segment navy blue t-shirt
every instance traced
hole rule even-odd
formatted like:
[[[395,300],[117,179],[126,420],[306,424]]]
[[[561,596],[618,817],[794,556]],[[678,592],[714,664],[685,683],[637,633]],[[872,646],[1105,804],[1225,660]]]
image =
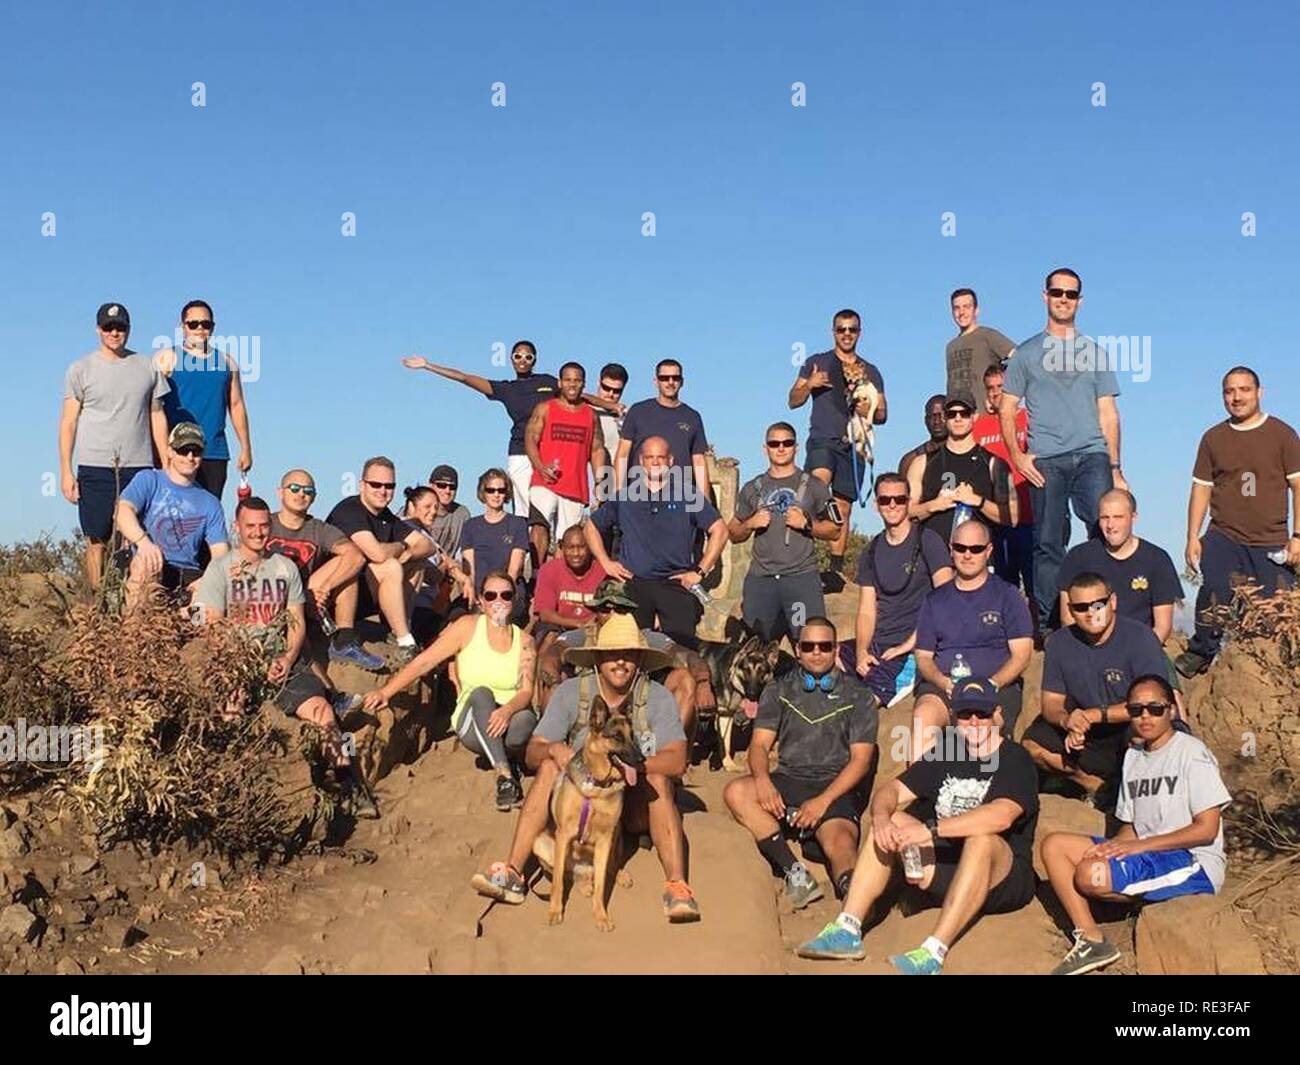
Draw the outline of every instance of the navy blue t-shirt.
[[[1045,643],[1042,691],[1067,695],[1067,708],[1101,708],[1125,701],[1129,687],[1134,679],[1147,674],[1166,675],[1168,662],[1160,644],[1149,625],[1118,615],[1110,638],[1100,645],[1089,644],[1075,625],[1065,627],[1052,634]],[[1128,728],[1126,724],[1117,723],[1117,727]]]
[[[691,503],[667,500],[652,495],[648,498],[616,498],[605,503],[593,512],[591,520],[602,533],[609,534],[615,526],[622,529],[618,560],[637,577],[653,579],[666,578],[689,570],[697,563],[694,554],[696,529],[707,529],[720,519],[720,513],[706,500],[694,494]]]
[[[1107,580],[1117,597],[1119,615],[1149,626],[1153,625],[1153,606],[1172,604],[1183,597],[1183,591],[1175,566],[1166,551],[1142,539],[1137,549],[1128,559],[1119,560],[1111,556],[1103,540],[1089,540],[1068,551],[1058,574],[1058,589],[1064,591],[1072,579],[1082,573],[1096,573]]]
[[[890,544],[882,530],[859,555],[856,583],[861,587],[872,587],[876,590],[877,618],[874,639],[877,646],[886,648],[904,642],[914,629],[923,600],[932,589],[933,574],[939,570],[952,567],[951,555],[945,543],[936,533],[913,522],[907,538],[898,546]]]
[[[512,427],[508,448],[508,455],[526,455],[524,442],[525,430],[530,416],[538,403],[555,397],[558,393],[558,381],[553,375],[542,373],[535,373],[523,378],[491,381],[492,394],[489,398],[504,405],[512,422]]]
[[[631,440],[632,446],[629,467],[638,463],[638,451],[643,441],[653,436],[663,437],[669,444],[675,465],[690,469],[692,456],[704,454],[708,445],[702,419],[698,411],[683,402],[675,407],[666,407],[653,398],[634,403],[629,409],[620,430],[621,439]]]
[[[529,547],[528,525],[523,517],[507,513],[503,521],[491,525],[482,515],[468,519],[463,527],[461,541],[461,551],[473,550],[476,592],[481,590],[486,575],[495,570],[507,571],[512,550],[517,549],[527,551]]]
[[[923,601],[917,622],[916,649],[934,652],[936,666],[942,674],[950,674],[955,655],[960,652],[976,677],[991,677],[1010,658],[1008,640],[1033,637],[1033,627],[1027,604],[1015,587],[991,573],[979,588],[973,591],[961,591],[953,580],[930,592]]]
[[[831,381],[830,386],[811,390],[812,402],[809,433],[810,437],[841,439],[846,432],[850,413],[846,393],[847,386],[841,361],[833,350],[809,355],[799,372],[799,376],[806,379],[811,377],[815,369],[823,369],[829,372]],[[883,378],[875,366],[858,356],[858,360],[866,366],[867,377],[883,396],[884,390]]]

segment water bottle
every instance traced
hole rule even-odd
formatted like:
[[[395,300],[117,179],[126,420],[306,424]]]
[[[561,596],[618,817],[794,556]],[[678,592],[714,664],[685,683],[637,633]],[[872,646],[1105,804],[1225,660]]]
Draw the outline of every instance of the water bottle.
[[[332,617],[327,609],[318,609],[317,615],[321,631],[327,637],[331,637],[339,630]]]
[[[961,525],[968,521],[973,519],[975,515],[975,508],[969,504],[958,502],[955,507],[952,528],[953,535]],[[952,538],[950,534],[950,543]]]
[[[704,589],[701,581],[688,589],[690,592],[706,609],[712,602],[712,598],[708,592]]]
[[[918,845],[913,844],[905,847],[902,852],[905,877],[908,882],[913,884],[921,882],[924,872],[920,849]]]
[[[239,484],[237,491],[237,498],[240,502],[251,497],[252,493],[252,488],[246,472],[241,472]]]
[[[962,654],[958,653],[953,660],[950,671],[950,678],[955,685],[972,676],[973,670]]]
[[[1281,548],[1268,553],[1267,558],[1272,562],[1278,565],[1285,565],[1287,560],[1286,548]]]

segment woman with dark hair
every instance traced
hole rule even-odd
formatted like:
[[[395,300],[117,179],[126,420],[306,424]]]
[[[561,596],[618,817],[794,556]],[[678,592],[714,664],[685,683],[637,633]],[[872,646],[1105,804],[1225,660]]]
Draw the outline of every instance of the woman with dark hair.
[[[469,572],[475,598],[481,593],[485,574],[498,570],[506,573],[516,586],[512,620],[521,626],[527,618],[527,604],[521,575],[530,542],[526,519],[507,511],[512,498],[512,485],[506,472],[499,468],[490,468],[479,477],[477,495],[485,508],[484,513],[467,521],[462,532],[462,554]]]
[[[416,575],[414,587],[415,593],[412,627],[420,643],[424,643],[435,634],[448,614],[453,587],[459,587],[467,602],[472,601],[472,587],[469,576],[439,545],[433,531],[433,524],[440,511],[439,498],[430,485],[418,485],[404,489],[406,504],[400,516],[407,526],[429,540],[433,550],[424,568]]]

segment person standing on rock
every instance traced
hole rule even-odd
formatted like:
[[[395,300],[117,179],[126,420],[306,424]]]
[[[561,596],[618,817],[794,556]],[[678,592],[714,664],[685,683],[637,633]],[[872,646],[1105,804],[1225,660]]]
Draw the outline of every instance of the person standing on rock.
[[[682,364],[674,359],[661,359],[655,369],[657,396],[632,405],[627,411],[620,429],[620,442],[614,458],[616,488],[621,491],[627,487],[630,461],[644,453],[644,445],[654,437],[667,441],[670,451],[682,468],[681,493],[688,494],[692,485],[699,488],[705,498],[711,497],[711,484],[708,476],[706,456],[708,444],[702,417],[698,411],[681,400],[680,393],[685,381]]]
[[[1232,602],[1234,582],[1245,578],[1259,583],[1262,597],[1295,586],[1295,569],[1300,566],[1300,440],[1292,426],[1261,410],[1262,389],[1256,372],[1240,365],[1228,371],[1223,380],[1222,395],[1228,418],[1203,434],[1195,462],[1188,512],[1186,563],[1194,573],[1199,569],[1203,577],[1196,601],[1196,631],[1186,651],[1176,659],[1178,671],[1188,678],[1206,670],[1219,651],[1222,623],[1209,612]],[[1287,494],[1290,490],[1290,534],[1288,538]],[[1207,510],[1210,515],[1209,528],[1201,534]]]
[[[1016,499],[1015,516],[1011,524],[994,526],[993,568],[996,574],[1013,585],[1022,587],[1029,602],[1035,603],[1033,577],[1033,513],[1029,485],[1023,474],[1011,468],[1010,457],[1002,437],[999,412],[1003,391],[1005,373],[1000,364],[989,367],[984,373],[984,409],[974,420],[973,435],[977,444],[1005,463],[1010,474]],[[1015,423],[1018,441],[1023,451],[1028,449],[1028,423],[1026,410],[1023,406],[1018,409]]]
[[[1173,727],[1173,692],[1162,672],[1138,677],[1127,691],[1126,706],[1136,744],[1125,749],[1116,816],[1123,826],[1110,839],[1063,832],[1050,833],[1039,846],[1051,886],[1074,925],[1072,947],[1052,975],[1081,975],[1118,961],[1121,952],[1106,940],[1093,915],[1090,902],[1151,903],[1186,895],[1219,893],[1226,874],[1222,811],[1232,800],[1214,756],[1202,741]]]
[[[933,932],[918,948],[888,959],[904,975],[932,975],[941,973],[950,945],[978,916],[1017,911],[1033,900],[1037,883],[1031,855],[1038,816],[1037,777],[1030,755],[1006,737],[999,691],[986,677],[963,680],[951,695],[956,727],[932,755],[911,765],[901,776],[877,789],[869,806],[870,830],[858,858],[841,913],[814,938],[795,949],[804,958],[857,960],[864,957],[863,936],[869,916],[902,865],[907,883],[941,906]]]
[[[1001,370],[1014,348],[1013,342],[998,331],[978,323],[979,308],[976,292],[969,288],[958,288],[950,295],[950,311],[960,333],[947,343],[945,354],[947,393],[968,392],[973,394],[981,411],[986,408],[986,372],[993,367]]]
[[[937,394],[927,398],[923,411],[923,421],[929,437],[925,442],[905,453],[899,461],[899,472],[906,478],[911,464],[920,457],[932,454],[942,447],[947,437],[947,424],[944,415],[944,406],[947,398],[946,394]]]

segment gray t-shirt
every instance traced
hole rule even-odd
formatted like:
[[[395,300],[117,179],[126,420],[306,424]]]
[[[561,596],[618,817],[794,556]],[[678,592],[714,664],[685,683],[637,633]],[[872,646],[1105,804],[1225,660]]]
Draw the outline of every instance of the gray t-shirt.
[[[194,593],[193,602],[208,608],[218,610],[231,622],[249,627],[251,635],[260,636],[281,623],[288,606],[305,604],[303,586],[297,565],[284,555],[270,554],[253,564],[245,561],[238,550],[233,550],[209,563]]]
[[[837,681],[830,692],[803,690],[801,669],[768,684],[760,697],[755,726],[776,732],[778,748],[778,771],[791,777],[805,780],[826,781],[836,776],[848,763],[852,743],[876,743],[878,724],[877,700],[870,690],[836,670]]]
[[[759,576],[775,575],[788,576],[816,572],[815,546],[810,527],[797,530],[785,528],[785,512],[797,504],[811,521],[822,516],[831,499],[830,489],[824,482],[801,471],[779,478],[764,472],[750,481],[739,491],[734,516],[741,521],[747,520],[763,506],[773,512],[769,526],[754,533],[752,562],[749,572]]]
[[[1105,348],[1083,334],[1068,339],[1050,336],[1043,331],[1018,345],[1008,363],[1004,380],[1004,392],[1024,398],[1028,416],[1028,442],[1030,452],[1045,458],[1069,453],[1107,452],[1100,425],[1097,404],[1098,397],[1120,395],[1120,389]]]
[[[997,330],[982,326],[978,326],[968,334],[959,334],[946,345],[946,391],[948,395],[968,390],[977,403],[977,413],[985,412],[987,391],[983,376],[989,366],[1000,366],[1014,348],[1012,341]]]
[[[1131,824],[1140,839],[1176,831],[1190,825],[1195,815],[1213,807],[1222,807],[1232,802],[1232,798],[1223,782],[1216,758],[1201,740],[1176,730],[1162,747],[1152,753],[1141,747],[1130,747],[1125,753],[1116,819]],[[1226,870],[1222,821],[1218,833],[1212,845],[1190,848],[1190,852],[1212,882],[1217,893],[1222,887]]]
[[[151,467],[154,463],[150,419],[151,406],[171,390],[166,377],[157,370],[149,357],[139,354],[108,358],[95,351],[73,362],[66,370],[64,398],[75,398],[82,405],[75,432],[76,464],[92,467],[112,467],[116,461],[123,467]]]
[[[583,727],[574,732],[578,716],[578,702],[580,679],[575,677],[564,681],[554,690],[541,720],[534,731],[533,735],[549,742],[565,742],[576,751],[580,749],[586,739],[587,729]],[[646,714],[650,729],[650,733],[637,736],[642,751],[648,758],[672,742],[685,742],[685,736],[674,699],[663,685],[651,681],[646,704]],[[597,689],[596,680],[587,680],[593,696]],[[630,713],[631,704],[630,700],[624,704]]]
[[[435,544],[446,554],[455,559],[460,559],[463,527],[470,516],[468,508],[461,503],[453,502],[450,511],[438,514],[432,521],[429,533]]]

